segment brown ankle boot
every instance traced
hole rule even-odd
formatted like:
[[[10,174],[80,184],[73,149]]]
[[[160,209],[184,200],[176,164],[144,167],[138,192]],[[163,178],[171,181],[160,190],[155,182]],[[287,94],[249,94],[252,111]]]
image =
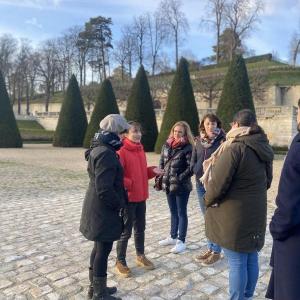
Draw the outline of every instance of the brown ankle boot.
[[[118,274],[126,278],[126,277],[130,277],[131,275],[131,271],[126,264],[125,262],[125,264],[120,261],[117,260],[116,263],[115,268]]]
[[[137,266],[139,266],[145,268],[147,270],[151,270],[155,269],[155,267],[153,263],[144,255],[138,255],[136,258],[136,262]]]

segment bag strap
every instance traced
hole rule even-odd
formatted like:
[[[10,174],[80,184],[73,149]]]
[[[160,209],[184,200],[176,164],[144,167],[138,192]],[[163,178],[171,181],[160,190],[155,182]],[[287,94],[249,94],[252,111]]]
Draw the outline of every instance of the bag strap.
[[[180,151],[179,151],[176,153],[168,159],[164,166],[163,170],[166,170],[167,165],[170,164],[171,161],[175,158],[178,153],[180,153]]]

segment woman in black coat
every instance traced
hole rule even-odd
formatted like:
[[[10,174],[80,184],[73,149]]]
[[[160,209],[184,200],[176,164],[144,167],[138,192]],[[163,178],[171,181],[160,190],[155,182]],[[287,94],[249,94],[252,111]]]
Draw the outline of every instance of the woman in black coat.
[[[196,142],[192,154],[191,163],[191,167],[195,175],[196,183],[196,188],[200,209],[204,218],[206,210],[204,200],[205,192],[206,192],[204,187],[200,180],[204,173],[203,166],[203,162],[211,157],[212,154],[218,149],[221,144],[226,138],[225,132],[221,127],[221,122],[217,116],[211,113],[208,113],[203,117],[199,126],[199,137],[196,138]],[[215,243],[208,240],[207,243],[207,250],[200,254],[195,257],[195,260],[205,266],[211,266],[218,261],[221,257],[221,247]]]
[[[126,204],[126,194],[123,184],[123,170],[116,152],[122,145],[120,137],[121,133],[129,129],[129,125],[122,116],[116,114],[112,114],[105,117],[100,123],[100,131],[96,134],[91,147],[86,153],[86,160],[88,160],[88,172],[90,180],[83,205],[80,226],[81,233],[89,240],[94,241],[94,246],[90,258],[90,268],[89,275],[91,283],[88,293],[88,297],[94,300],[111,299],[121,299],[109,295],[116,292],[117,288],[107,288],[106,284],[107,280],[107,261],[113,245],[113,241],[119,240],[122,230],[123,225],[122,216],[122,209]]]
[[[193,146],[193,137],[189,125],[183,121],[178,121],[172,128],[168,139],[162,148],[159,166],[163,171],[162,185],[163,189],[166,193],[171,215],[171,225],[170,236],[158,243],[162,246],[173,245],[171,252],[176,253],[180,253],[186,249],[185,239],[188,225],[187,210],[187,205],[190,192],[192,188],[191,178],[192,172],[190,168],[190,163]]]
[[[271,258],[271,265],[273,268],[266,296],[268,298],[278,300],[300,300],[300,261],[299,257],[300,249],[300,133],[298,133],[293,140],[283,166],[276,201],[277,207],[270,223],[270,231],[273,238],[273,246]],[[297,116],[298,128],[300,132],[300,101],[299,99],[298,118]]]

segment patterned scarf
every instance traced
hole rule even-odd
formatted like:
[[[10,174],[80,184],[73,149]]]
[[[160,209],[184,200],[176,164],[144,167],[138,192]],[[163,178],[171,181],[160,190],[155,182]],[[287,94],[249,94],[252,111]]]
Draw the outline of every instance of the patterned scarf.
[[[213,137],[210,138],[206,133],[206,132],[201,131],[200,134],[200,141],[203,147],[206,148],[210,148],[213,144],[216,139],[221,132],[221,130],[220,128],[216,128],[213,134]]]

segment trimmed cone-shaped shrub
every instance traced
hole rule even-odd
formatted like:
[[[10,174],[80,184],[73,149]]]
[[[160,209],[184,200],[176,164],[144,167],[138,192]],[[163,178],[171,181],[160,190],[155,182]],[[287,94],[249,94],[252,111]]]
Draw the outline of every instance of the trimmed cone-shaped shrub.
[[[58,122],[54,136],[53,146],[64,147],[78,147],[83,145],[83,141],[87,126],[87,119],[85,110],[79,87],[75,75],[72,75],[71,79],[70,79],[66,94],[62,104],[61,110],[59,116]]]
[[[106,79],[101,85],[91,117],[85,136],[83,146],[89,149],[91,141],[95,134],[99,129],[99,124],[102,119],[109,114],[119,114],[119,110],[110,80]]]
[[[160,153],[162,146],[165,142],[169,134],[172,127],[176,122],[181,121],[186,121],[190,125],[192,132],[196,135],[198,131],[199,118],[189,73],[188,68],[188,64],[187,59],[181,58],[168,96],[168,100],[166,110],[163,119],[160,131],[155,147],[155,152]]]
[[[255,109],[251,92],[248,75],[245,63],[243,57],[240,55],[236,55],[233,59],[229,67],[226,75],[224,81],[222,92],[218,106],[217,111],[217,115],[221,120],[224,128],[227,132],[230,128],[230,122],[232,122],[234,115],[239,111],[243,109],[250,109],[255,113]]]
[[[153,151],[157,137],[158,131],[153,103],[150,91],[148,80],[143,66],[140,66],[129,95],[127,105],[126,112],[125,116],[128,121],[136,121],[140,123],[142,127],[143,134],[141,142],[143,144],[145,151]]]
[[[0,70],[0,148],[18,148],[22,147],[22,140],[20,134],[14,114],[10,102],[9,97],[7,92],[4,78]]]

